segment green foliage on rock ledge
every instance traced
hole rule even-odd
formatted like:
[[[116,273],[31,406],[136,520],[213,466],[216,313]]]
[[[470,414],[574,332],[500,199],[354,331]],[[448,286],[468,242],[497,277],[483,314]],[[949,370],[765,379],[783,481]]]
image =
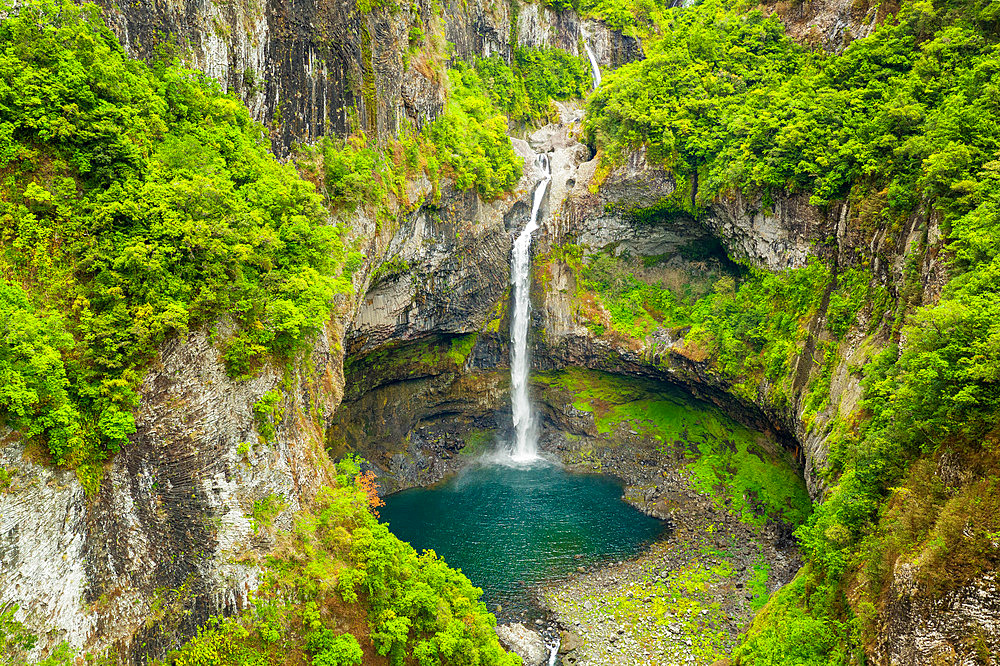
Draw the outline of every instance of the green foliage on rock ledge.
[[[495,53],[476,62],[476,70],[495,104],[514,121],[528,123],[539,121],[546,122],[559,119],[550,100],[583,99],[590,86],[589,65],[582,59],[560,49],[532,49],[519,47],[514,50],[513,62],[510,67],[500,55]]]
[[[573,409],[592,414],[597,434],[603,437],[619,431],[636,433],[656,443],[656,448],[664,454],[684,456],[692,487],[712,498],[719,510],[728,510],[747,524],[763,525],[766,521],[780,521],[792,527],[803,524],[811,510],[811,502],[802,479],[790,454],[764,436],[734,422],[714,407],[696,401],[677,390],[631,378],[627,378],[579,368],[567,368],[561,371],[536,374],[531,381],[549,391],[565,390],[572,398]]]
[[[276,665],[288,663],[289,656],[302,656],[315,666],[347,666],[361,663],[365,655],[386,657],[392,666],[520,666],[520,658],[502,651],[494,630],[496,620],[479,600],[481,593],[464,575],[450,568],[431,551],[418,555],[411,546],[396,539],[371,512],[369,495],[359,476],[359,461],[349,458],[337,463],[337,486],[321,489],[312,508],[297,515],[292,533],[282,536],[274,556],[269,559],[254,609],[237,618],[214,620],[183,648],[169,655],[164,663],[176,666],[234,666],[246,664]]]
[[[339,230],[327,224],[322,202],[310,184],[270,156],[262,128],[250,119],[247,109],[203,75],[165,62],[149,65],[129,59],[94,5],[40,0],[13,8],[6,1],[0,10],[11,13],[0,24],[0,301],[4,334],[0,347],[0,370],[5,384],[0,397],[0,418],[47,447],[56,461],[70,466],[98,460],[120,448],[134,429],[135,388],[158,343],[223,318],[235,325],[222,341],[230,374],[245,377],[272,355],[287,358],[301,351],[305,339],[326,323],[334,295],[351,289],[339,272],[344,254]],[[85,467],[80,473],[92,488],[98,474]]]
[[[694,214],[722,192],[737,188],[761,197],[765,209],[777,192],[806,191],[816,206],[849,199],[863,214],[860,223],[893,236],[914,218],[938,223],[945,236],[950,279],[937,302],[922,306],[921,264],[935,239],[922,237],[909,250],[897,295],[875,284],[865,260],[836,272],[814,267],[813,288],[797,299],[794,275],[751,274],[733,288],[720,283],[709,311],[693,307],[685,351],[753,389],[761,384],[754,367],[773,385],[792,373],[787,361],[805,337],[800,327],[831,289],[824,331],[815,342],[815,370],[805,398],[807,420],[825,406],[839,342],[867,310],[870,333],[878,329],[891,343],[865,367],[861,409],[852,417],[835,417],[829,427],[830,452],[827,496],[797,533],[808,563],[797,579],[769,603],[735,656],[738,664],[842,664],[858,662],[877,636],[876,616],[889,599],[894,567],[899,559],[916,564],[922,591],[932,595],[955,588],[1000,565],[994,539],[999,528],[988,497],[998,482],[996,432],[1000,422],[997,260],[1000,238],[999,116],[1000,35],[994,6],[961,2],[908,2],[867,38],[856,40],[840,54],[813,54],[788,39],[776,17],[731,11],[725,3],[710,1],[668,14],[662,41],[646,45],[649,59],[617,69],[590,101],[588,127],[610,166],[639,144],[697,188]],[[975,469],[973,479],[946,485],[934,480],[933,470]],[[641,309],[652,315],[656,303],[643,292]],[[743,395],[782,407],[776,396]]]
[[[353,210],[359,208],[375,212],[377,221],[391,220],[402,211],[424,201],[408,202],[407,184],[420,177],[426,177],[431,183],[431,204],[439,197],[441,178],[449,178],[459,190],[475,190],[486,199],[493,199],[512,191],[522,177],[523,161],[514,151],[507,131],[508,119],[502,112],[514,112],[494,92],[492,78],[486,83],[472,66],[457,60],[448,71],[448,99],[442,114],[421,131],[405,131],[395,138],[381,143],[359,131],[344,139],[326,136],[318,147],[298,146],[296,157],[297,166],[310,178],[317,181],[333,210]],[[550,94],[547,89],[542,91],[546,108]]]

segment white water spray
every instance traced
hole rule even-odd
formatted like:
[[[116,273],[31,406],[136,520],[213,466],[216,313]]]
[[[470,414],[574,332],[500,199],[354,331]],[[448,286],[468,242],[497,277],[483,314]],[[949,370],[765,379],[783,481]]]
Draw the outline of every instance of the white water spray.
[[[593,89],[595,90],[601,85],[601,72],[597,58],[590,45],[590,35],[586,29],[582,29],[582,32],[584,40],[584,46],[590,62],[592,75]]]
[[[549,646],[549,658],[547,662],[548,666],[556,666],[558,662],[558,653],[560,646],[561,640],[556,636],[554,643]]]
[[[547,155],[539,154],[537,160],[544,174],[535,189],[530,220],[513,244],[511,264],[511,280],[513,300],[513,311],[511,321],[511,396],[515,439],[511,457],[516,462],[529,462],[538,458],[534,421],[528,391],[528,381],[530,362],[527,346],[527,337],[530,318],[530,246],[533,232],[538,228],[539,209],[551,179],[551,172]]]

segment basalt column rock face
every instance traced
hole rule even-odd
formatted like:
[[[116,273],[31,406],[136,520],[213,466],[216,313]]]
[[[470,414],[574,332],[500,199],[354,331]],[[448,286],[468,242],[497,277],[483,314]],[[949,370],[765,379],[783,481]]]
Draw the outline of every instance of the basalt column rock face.
[[[455,57],[468,60],[497,53],[509,60],[514,46],[556,46],[578,54],[582,24],[576,12],[555,12],[538,4],[524,3],[519,19],[509,2],[471,3],[455,0],[438,5],[427,0],[410,3],[374,3],[367,12],[353,0],[229,0],[160,0],[148,3],[123,0],[98,0],[107,22],[132,57],[146,59],[179,57],[186,65],[207,74],[246,103],[254,118],[268,126],[275,153],[286,156],[294,142],[309,142],[328,134],[345,135],[354,130],[363,130],[371,137],[395,136],[403,126],[419,128],[439,115],[445,102],[444,79],[440,64],[428,55],[430,32],[441,27]],[[595,21],[589,21],[603,66],[613,67],[642,56],[638,42]]]
[[[362,13],[353,0],[312,0],[300,3],[283,0],[236,0],[224,3],[207,0],[163,0],[153,3],[100,0],[107,21],[132,57],[145,58],[180,56],[184,63],[218,80],[223,88],[234,93],[247,104],[256,119],[269,126],[274,150],[285,155],[294,141],[309,141],[330,133],[345,135],[351,127],[352,114],[370,135],[393,135],[406,117],[418,126],[441,111],[444,91],[432,72],[404,66],[411,24],[428,23],[433,19],[429,1],[421,1],[396,11],[386,8]]]
[[[328,478],[322,449],[323,419],[331,417],[343,387],[339,326],[332,325],[317,339],[312,373],[299,375],[287,392],[274,420],[275,436],[264,442],[260,439],[252,406],[284,379],[278,371],[268,369],[249,381],[234,382],[227,377],[217,346],[204,333],[192,333],[187,340],[167,343],[142,385],[136,436],[108,465],[98,493],[89,497],[73,473],[56,470],[15,441],[0,447],[0,464],[12,473],[12,485],[0,495],[0,606],[19,604],[18,616],[43,636],[34,656],[65,640],[74,648],[98,652],[107,648],[123,663],[142,664],[178,646],[212,615],[239,611],[259,582],[259,563],[274,544],[274,530],[290,528],[292,516]],[[307,412],[321,415],[316,423],[300,416]],[[268,506],[266,518],[258,509]]]
[[[611,29],[601,21],[590,19],[582,19],[575,12],[554,10],[540,3],[525,3],[518,9],[516,27],[518,45],[535,48],[560,48],[579,56],[586,56],[582,44],[585,39],[589,41],[590,45],[602,68],[613,69],[645,57],[642,46],[638,39],[625,35],[620,31]]]

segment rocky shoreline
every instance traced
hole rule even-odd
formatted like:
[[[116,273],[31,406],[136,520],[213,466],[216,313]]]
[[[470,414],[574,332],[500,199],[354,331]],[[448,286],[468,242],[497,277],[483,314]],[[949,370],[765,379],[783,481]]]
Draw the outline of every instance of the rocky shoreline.
[[[642,512],[667,520],[672,530],[634,559],[581,568],[566,579],[552,581],[534,594],[541,617],[497,627],[503,644],[523,657],[527,666],[547,664],[554,635],[559,637],[559,662],[565,666],[708,665],[726,657],[769,595],[791,580],[801,563],[790,527],[772,520],[750,525],[708,496],[693,489],[681,461],[657,451],[652,442],[628,433],[627,446],[589,439],[570,441],[562,432],[548,432],[543,438],[543,450],[562,461],[570,471],[613,475],[626,483],[623,498]]]

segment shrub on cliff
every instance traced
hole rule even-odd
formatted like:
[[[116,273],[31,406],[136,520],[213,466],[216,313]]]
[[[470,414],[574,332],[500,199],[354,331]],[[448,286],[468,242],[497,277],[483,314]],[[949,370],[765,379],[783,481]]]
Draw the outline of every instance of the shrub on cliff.
[[[473,68],[459,60],[448,72],[449,96],[445,111],[428,129],[428,134],[437,150],[437,154],[442,163],[448,167],[458,189],[475,188],[488,199],[513,189],[523,173],[522,159],[514,152],[507,130],[507,120],[490,101],[482,82]]]
[[[308,660],[315,666],[346,666],[360,663],[365,655],[386,657],[393,666],[416,663],[422,666],[520,666],[522,659],[501,649],[494,629],[496,621],[479,599],[482,593],[460,572],[450,568],[431,551],[418,555],[412,547],[394,537],[372,512],[370,491],[357,459],[349,458],[336,463],[336,486],[320,489],[313,507],[297,514],[293,530],[282,537],[274,556],[268,560],[255,608],[238,618],[213,620],[183,647],[167,656],[166,663],[181,665],[241,666],[245,664],[286,664],[289,658]]]
[[[326,224],[324,207],[312,186],[270,155],[262,128],[250,119],[247,109],[202,74],[173,65],[130,60],[94,5],[58,0],[39,0],[0,5],[6,15],[0,26],[0,221],[0,272],[5,277],[0,362],[8,382],[0,403],[0,418],[46,446],[58,462],[73,465],[97,461],[120,448],[134,428],[135,388],[160,342],[225,317],[235,323],[235,333],[223,343],[230,373],[247,376],[269,356],[290,357],[326,322],[334,294],[351,289],[339,272],[344,253],[338,229]],[[80,470],[92,488],[96,466]]]

